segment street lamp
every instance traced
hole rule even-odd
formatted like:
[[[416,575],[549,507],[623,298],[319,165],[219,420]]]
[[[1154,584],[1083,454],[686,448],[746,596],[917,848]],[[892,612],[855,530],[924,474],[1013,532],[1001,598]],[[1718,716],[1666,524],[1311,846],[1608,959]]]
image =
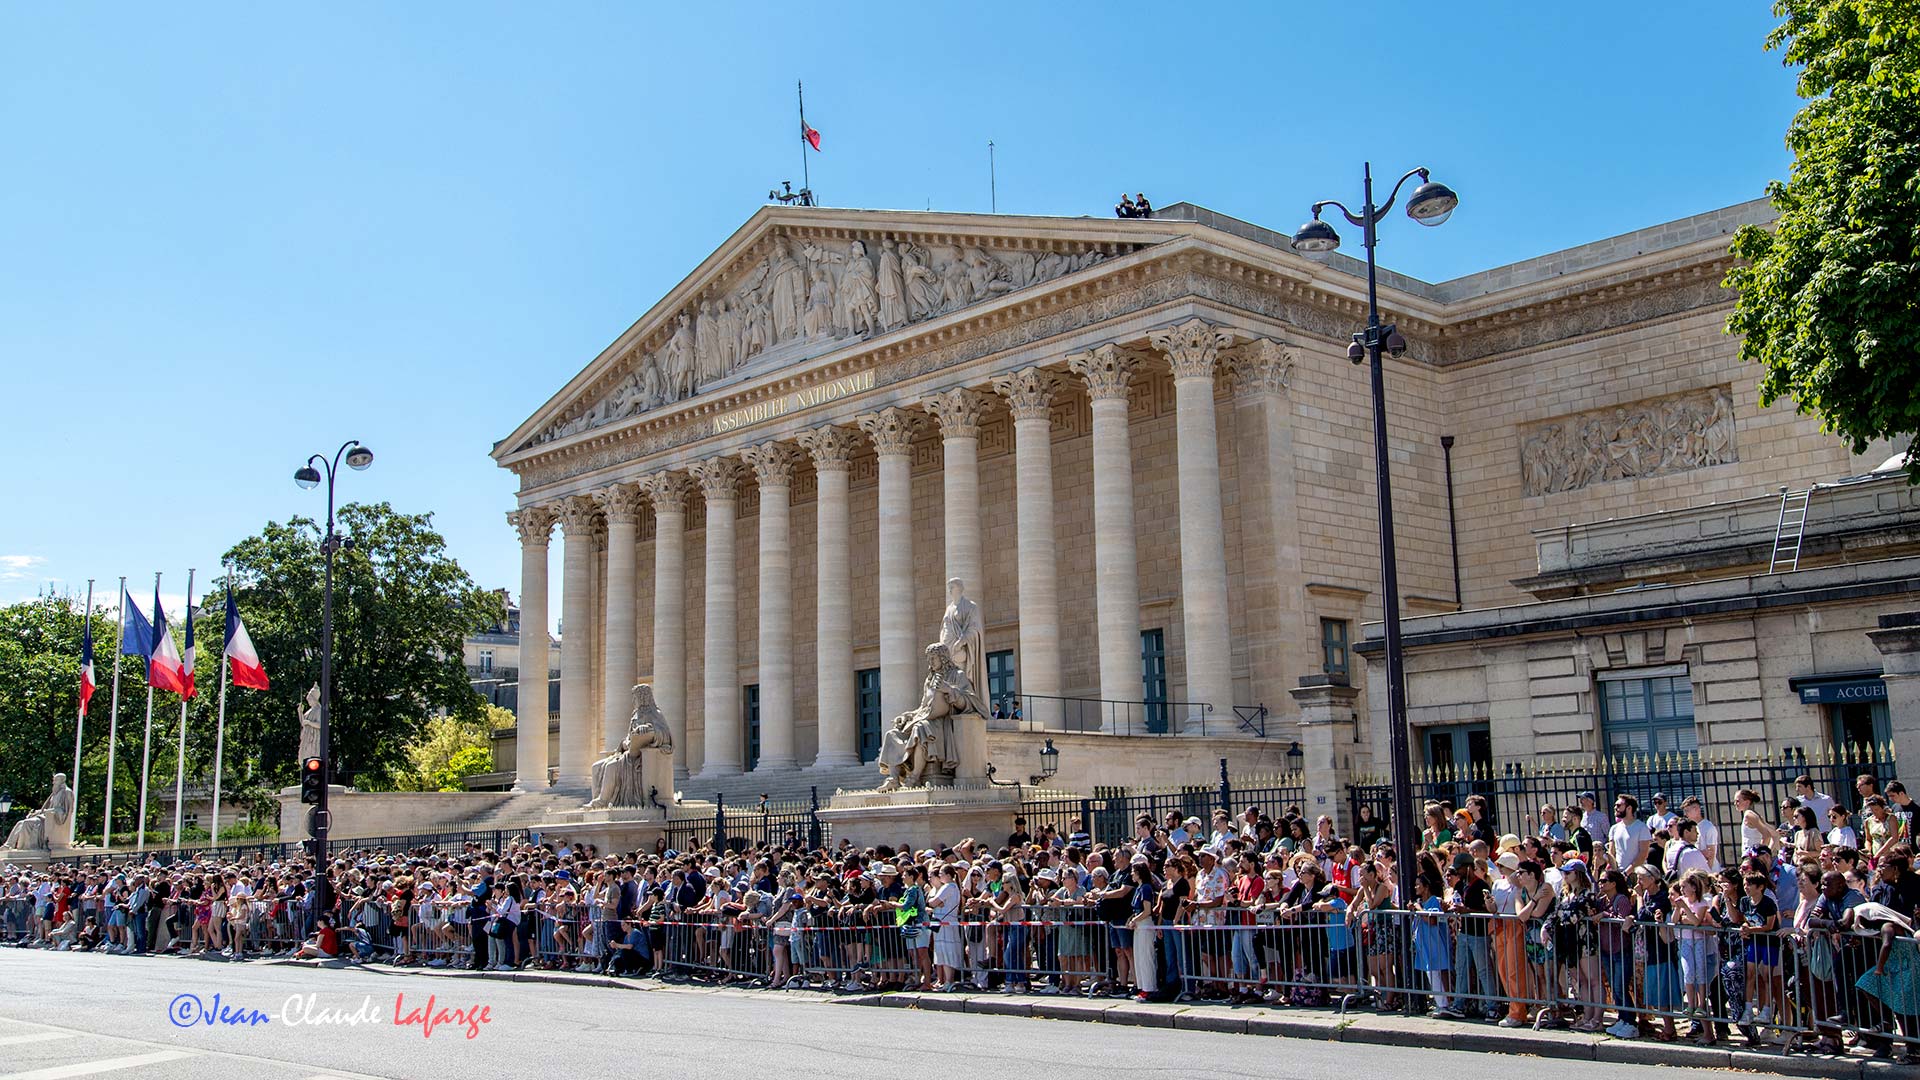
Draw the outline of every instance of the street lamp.
[[[335,479],[343,456],[348,466],[360,472],[372,464],[373,452],[357,440],[347,440],[330,459],[316,453],[293,476],[298,487],[313,490],[324,479],[316,463],[323,468],[327,492],[326,524],[321,547],[325,559],[319,712],[319,754],[323,763],[317,803],[309,817],[309,832],[313,840],[316,897],[314,907],[316,914],[328,912],[332,905],[331,890],[326,871],[329,856],[327,840],[330,823],[328,789],[332,776],[330,732],[332,653],[333,570],[335,551],[352,547],[352,541],[335,534]]]
[[[1327,206],[1337,207],[1349,223],[1362,228],[1367,270],[1368,322],[1364,331],[1355,334],[1346,354],[1354,362],[1369,361],[1370,369],[1388,703],[1392,792],[1391,827],[1401,898],[1412,898],[1416,849],[1412,817],[1411,778],[1407,704],[1402,651],[1382,356],[1385,351],[1399,357],[1408,345],[1394,326],[1380,323],[1375,254],[1377,225],[1391,210],[1403,184],[1417,175],[1421,182],[1406,202],[1406,214],[1421,225],[1436,226],[1444,222],[1458,205],[1458,196],[1445,185],[1432,181],[1427,168],[1417,168],[1400,177],[1384,205],[1375,206],[1370,162],[1363,168],[1364,205],[1358,216],[1337,200],[1325,200],[1312,204],[1312,219],[1297,230],[1292,240],[1296,250],[1309,257],[1324,258],[1340,246],[1339,234],[1319,216]]]

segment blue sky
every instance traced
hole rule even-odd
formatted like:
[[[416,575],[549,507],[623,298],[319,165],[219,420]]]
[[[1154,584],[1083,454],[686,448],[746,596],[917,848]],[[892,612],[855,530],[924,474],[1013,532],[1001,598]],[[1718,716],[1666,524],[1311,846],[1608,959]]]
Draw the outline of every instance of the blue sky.
[[[987,211],[987,140],[996,142],[1002,212],[1106,215],[1122,188],[1291,230],[1315,197],[1356,197],[1362,159],[1395,174],[1423,163],[1462,194],[1462,208],[1442,230],[1387,226],[1382,263],[1434,281],[1756,197],[1789,167],[1781,136],[1796,105],[1790,74],[1760,45],[1772,22],[1763,3],[1083,5],[508,5],[463,4],[211,5],[10,4],[0,9],[0,373],[8,435],[0,476],[0,603],[126,574],[144,591],[158,569],[176,596],[191,565],[205,582],[224,547],[270,520],[324,509],[289,478],[307,454],[359,437],[379,454],[374,469],[345,479],[341,497],[433,511],[453,553],[480,583],[518,588],[518,546],[502,518],[516,486],[487,451],[746,219],[778,180],[800,178],[793,81],[806,80],[808,120],[824,134],[813,183],[829,205]]]

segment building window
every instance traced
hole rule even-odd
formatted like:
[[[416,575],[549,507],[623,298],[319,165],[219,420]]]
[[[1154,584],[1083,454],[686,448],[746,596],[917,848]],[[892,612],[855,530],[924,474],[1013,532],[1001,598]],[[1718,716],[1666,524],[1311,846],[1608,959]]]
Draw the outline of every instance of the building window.
[[[1160,628],[1142,630],[1143,711],[1146,729],[1149,733],[1164,734],[1168,728],[1166,660],[1164,630]]]
[[[988,653],[986,657],[986,674],[989,706],[999,715],[1011,715],[1017,694],[1013,650],[1003,650]]]
[[[760,754],[760,689],[758,684],[749,684],[743,688],[743,702],[747,757],[746,769],[751,770],[757,766]]]
[[[1603,747],[1608,754],[1639,753],[1688,753],[1698,750],[1691,683],[1683,668],[1677,673],[1666,673],[1644,677],[1606,678],[1600,684]]]
[[[482,674],[492,674],[494,667],[494,653],[492,649],[481,649],[479,655],[479,666]]]
[[[870,763],[877,759],[881,741],[882,712],[880,671],[877,667],[856,671],[857,693],[858,751],[861,763]]]
[[[1331,676],[1339,683],[1346,684],[1350,679],[1349,621],[1343,619],[1321,618],[1321,641],[1323,656],[1323,672]]]

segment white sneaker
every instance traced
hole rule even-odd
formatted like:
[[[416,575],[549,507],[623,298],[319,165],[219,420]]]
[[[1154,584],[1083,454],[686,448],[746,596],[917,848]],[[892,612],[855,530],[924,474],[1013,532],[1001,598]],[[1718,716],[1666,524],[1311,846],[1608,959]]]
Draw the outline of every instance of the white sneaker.
[[[1774,1009],[1771,1005],[1760,1009],[1755,1016],[1755,1023],[1763,1025],[1772,1023],[1774,1019]]]
[[[1638,1033],[1637,1027],[1625,1021],[1618,1021],[1606,1029],[1606,1033],[1616,1038],[1626,1039],[1636,1037]]]

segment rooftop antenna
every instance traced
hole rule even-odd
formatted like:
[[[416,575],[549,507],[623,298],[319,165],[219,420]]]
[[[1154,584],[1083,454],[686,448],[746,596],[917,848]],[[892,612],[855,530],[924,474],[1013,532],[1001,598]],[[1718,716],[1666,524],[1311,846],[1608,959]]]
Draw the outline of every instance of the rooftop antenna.
[[[997,213],[997,180],[995,162],[995,144],[991,139],[988,144],[990,168],[990,212]]]

